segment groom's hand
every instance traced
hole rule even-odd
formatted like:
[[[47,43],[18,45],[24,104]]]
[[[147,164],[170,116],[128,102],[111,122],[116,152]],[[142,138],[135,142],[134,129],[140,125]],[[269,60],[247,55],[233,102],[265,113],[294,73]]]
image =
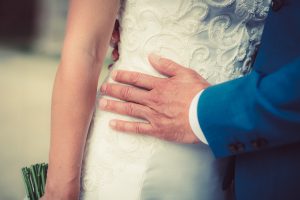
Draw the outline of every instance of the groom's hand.
[[[101,98],[100,103],[100,108],[108,111],[140,118],[147,120],[147,122],[132,122],[114,119],[109,124],[116,130],[123,132],[129,132],[141,134],[146,134],[166,140],[182,143],[195,143],[199,141],[193,132],[189,124],[189,106],[194,96],[200,91],[208,87],[210,84],[196,72],[192,69],[186,68],[175,63],[170,60],[153,55],[149,57],[150,64],[160,73],[167,76],[169,78],[160,78],[141,73],[119,70],[112,72],[112,78],[116,81],[127,85],[116,84],[110,83],[106,83],[101,86],[101,91],[106,95],[118,98],[126,102],[123,102]]]

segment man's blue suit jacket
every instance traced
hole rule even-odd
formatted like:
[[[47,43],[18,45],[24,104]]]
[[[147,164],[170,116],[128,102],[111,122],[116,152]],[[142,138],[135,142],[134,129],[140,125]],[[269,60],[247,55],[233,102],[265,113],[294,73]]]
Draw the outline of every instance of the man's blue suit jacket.
[[[300,200],[300,0],[286,0],[285,5],[278,11],[270,11],[266,22],[261,45],[252,72],[244,77],[207,88],[200,97],[198,105],[198,118],[202,129],[215,156],[219,157],[236,156],[234,185],[236,200]]]

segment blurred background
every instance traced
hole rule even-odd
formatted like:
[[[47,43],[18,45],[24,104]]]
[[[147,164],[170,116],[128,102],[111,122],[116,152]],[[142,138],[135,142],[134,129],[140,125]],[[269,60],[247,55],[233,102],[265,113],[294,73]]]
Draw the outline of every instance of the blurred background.
[[[50,111],[52,87],[57,66],[58,66],[64,33],[68,4],[68,0],[28,0],[24,1],[16,0],[0,0],[0,113],[0,200],[17,200],[25,198],[25,192],[20,171],[22,167],[41,162],[47,162],[48,158],[48,154],[50,130]],[[108,72],[107,65],[111,62],[108,55],[107,57],[99,81],[101,83]]]

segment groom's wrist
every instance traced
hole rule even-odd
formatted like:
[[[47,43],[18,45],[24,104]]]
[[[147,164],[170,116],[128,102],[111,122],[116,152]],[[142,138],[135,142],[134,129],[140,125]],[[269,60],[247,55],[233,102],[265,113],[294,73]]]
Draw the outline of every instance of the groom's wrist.
[[[197,113],[197,108],[199,100],[201,95],[204,90],[202,90],[196,94],[192,100],[192,101],[189,108],[189,122],[192,129],[194,133],[200,141],[206,144],[208,144],[207,140],[206,139],[200,126],[200,124]]]

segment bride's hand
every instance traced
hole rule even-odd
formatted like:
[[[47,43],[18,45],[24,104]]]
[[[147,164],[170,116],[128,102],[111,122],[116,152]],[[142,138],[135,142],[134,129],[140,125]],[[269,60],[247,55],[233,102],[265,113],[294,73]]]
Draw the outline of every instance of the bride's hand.
[[[59,173],[60,172],[56,173],[56,176],[52,176],[48,173],[49,178],[48,176],[46,183],[45,189],[45,193],[41,200],[77,200],[79,199],[80,189],[80,182],[78,178],[73,179],[69,179],[63,175],[62,174],[58,175]]]
[[[123,102],[101,98],[100,103],[100,108],[109,111],[144,119],[149,123],[137,122],[132,122],[120,120],[113,120],[110,124],[114,129],[123,132],[131,132],[150,135],[162,139],[182,143],[197,143],[199,140],[193,131],[189,123],[189,107],[192,100],[198,92],[210,86],[208,82],[195,71],[189,68],[186,68],[175,63],[168,59],[162,58],[155,56],[151,56],[149,61],[156,70],[169,77],[167,78],[160,78],[141,73],[119,70],[112,73],[112,77],[115,81],[129,85],[110,83],[102,84],[101,91],[106,95],[115,97],[128,102]]]
[[[39,199],[41,200],[78,200],[79,198],[79,192],[80,190],[78,186],[73,186],[67,185],[69,186],[64,186],[57,184],[55,187],[55,188],[50,189],[50,188],[46,186],[46,190],[44,195]]]

